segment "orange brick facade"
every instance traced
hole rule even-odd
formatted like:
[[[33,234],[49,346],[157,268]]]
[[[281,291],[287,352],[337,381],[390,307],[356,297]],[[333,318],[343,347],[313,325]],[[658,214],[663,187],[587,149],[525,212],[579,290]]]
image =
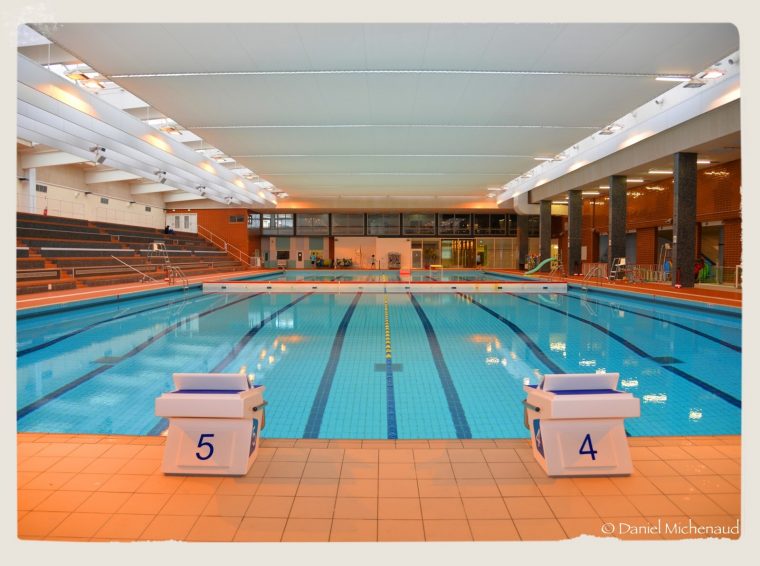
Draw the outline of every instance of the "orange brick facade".
[[[741,161],[737,160],[725,164],[699,170],[697,182],[697,222],[722,221],[724,226],[724,267],[733,267],[741,262]],[[636,262],[640,264],[657,263],[657,227],[672,227],[673,207],[673,178],[628,189],[626,230],[636,230]],[[587,249],[587,261],[599,261],[598,234],[608,232],[608,197],[602,196],[583,201],[582,243]],[[700,244],[699,225],[697,227],[697,248]]]

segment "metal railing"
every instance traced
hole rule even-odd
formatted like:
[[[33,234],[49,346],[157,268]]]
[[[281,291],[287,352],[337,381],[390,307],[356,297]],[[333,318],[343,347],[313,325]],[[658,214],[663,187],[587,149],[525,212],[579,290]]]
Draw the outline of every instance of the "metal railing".
[[[251,256],[204,227],[199,225],[197,233],[212,244],[251,268],[261,268],[261,258],[257,256]]]
[[[146,280],[155,281],[157,280],[145,273],[132,266],[120,259],[112,255],[111,258],[114,259],[125,266],[140,274],[143,278],[140,282],[145,282]]]
[[[170,284],[174,284],[179,279],[182,283],[184,288],[187,289],[189,285],[188,280],[186,276],[180,268],[174,265],[168,264],[166,267],[167,272],[167,276]]]

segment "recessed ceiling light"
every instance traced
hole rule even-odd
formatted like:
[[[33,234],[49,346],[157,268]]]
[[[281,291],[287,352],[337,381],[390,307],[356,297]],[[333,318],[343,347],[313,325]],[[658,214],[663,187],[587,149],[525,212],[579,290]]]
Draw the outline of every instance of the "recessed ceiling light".
[[[698,164],[710,164],[714,163],[713,161],[705,159],[699,159],[695,162]]]
[[[692,78],[689,76],[670,75],[668,76],[659,76],[654,79],[658,81],[673,82],[684,82],[688,81]]]
[[[65,76],[71,79],[71,80],[80,81],[88,80],[89,78],[88,76],[83,73],[79,72],[73,72],[65,74],[67,75]]]
[[[636,178],[627,178],[626,181],[628,183],[639,183],[644,182],[644,179]]]
[[[565,201],[552,201],[552,204],[555,204],[564,205],[568,204],[568,201],[564,200]]]
[[[158,128],[165,133],[172,135],[179,136],[181,135],[181,133],[178,128],[177,128],[173,126],[168,125]]]
[[[552,161],[555,159],[551,157],[535,157],[532,159],[539,161]]]
[[[589,196],[594,195],[598,195],[601,193],[598,191],[582,191],[581,195],[585,195]]]
[[[500,187],[491,187],[486,190],[490,191],[494,191],[494,192],[498,191],[502,191],[504,189]]]
[[[658,174],[672,175],[673,171],[672,170],[660,169],[651,169],[647,172],[650,174],[655,174],[660,175]]]
[[[608,190],[610,187],[606,185],[605,185],[601,185],[598,187],[599,189]]]
[[[724,76],[725,72],[719,69],[715,68],[711,68],[706,71],[702,74],[700,76],[701,79],[714,79]]]
[[[82,84],[87,88],[95,90],[96,89],[105,89],[104,85],[100,82],[93,79],[88,79],[90,80],[83,81]]]

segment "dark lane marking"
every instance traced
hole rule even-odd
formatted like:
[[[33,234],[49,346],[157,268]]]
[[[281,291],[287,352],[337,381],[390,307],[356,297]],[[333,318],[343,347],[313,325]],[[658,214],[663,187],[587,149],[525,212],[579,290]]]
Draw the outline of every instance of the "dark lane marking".
[[[664,319],[656,316],[618,307],[591,299],[578,297],[568,293],[567,296],[579,301],[585,301],[605,307],[629,313],[646,318],[669,324],[685,330],[717,343],[738,352],[742,351],[741,347],[690,327],[686,325]]]
[[[741,400],[738,399],[720,390],[709,384],[704,382],[693,376],[675,367],[668,365],[663,365],[662,367],[667,370],[706,390],[716,396],[740,409],[742,405]]]
[[[118,364],[114,363],[99,367],[47,394],[21,409],[17,410],[17,421],[33,411],[43,406],[54,399],[97,376],[104,371],[113,367]],[[157,334],[149,338],[125,354],[120,358],[120,362],[135,355],[157,341],[157,340],[171,332],[181,325],[183,321],[181,320],[166,328]],[[256,293],[211,309],[198,314],[198,318],[200,318],[239,303],[250,299],[262,293]]]
[[[549,358],[543,351],[521,328],[498,313],[471,297],[462,293],[457,293],[469,302],[475,305],[483,310],[509,327],[526,345],[541,362],[555,374],[562,374],[567,372]]]
[[[95,322],[86,326],[37,345],[26,348],[17,352],[17,359],[31,353],[46,348],[73,336],[87,331],[97,326],[133,316],[191,300],[192,299],[184,298],[183,299],[172,301],[132,312],[123,313],[108,319]]]
[[[387,294],[384,297],[384,317],[385,339],[385,362],[386,384],[387,424],[387,439],[397,439],[397,425],[395,403],[394,382],[391,343],[389,308]]]
[[[572,318],[597,329],[643,358],[651,360],[656,363],[656,358],[642,350],[624,338],[596,323],[584,319],[580,317],[529,299],[518,295],[513,295],[517,298],[538,306],[544,308],[554,311],[564,316]],[[673,366],[665,365],[661,365],[661,367],[680,377],[681,377],[707,391],[737,407],[741,407],[741,401],[735,397],[723,391],[718,389],[706,382]]]
[[[314,293],[308,293],[299,297],[262,320],[259,324],[248,330],[222,360],[215,365],[210,373],[217,373],[222,371],[243,349],[258,332],[268,323],[301,301],[312,295]]]
[[[444,359],[441,348],[434,330],[427,316],[421,306],[413,295],[409,292],[409,297],[420,319],[425,331],[433,358],[447,401],[449,410],[455,429],[458,438],[472,438],[471,430],[459,397],[447,366]]]
[[[303,433],[303,438],[318,438],[324,414],[332,384],[339,360],[347,328],[362,294],[360,291],[354,298],[351,304],[346,311],[340,323],[335,336],[329,358],[314,399],[308,420]]]

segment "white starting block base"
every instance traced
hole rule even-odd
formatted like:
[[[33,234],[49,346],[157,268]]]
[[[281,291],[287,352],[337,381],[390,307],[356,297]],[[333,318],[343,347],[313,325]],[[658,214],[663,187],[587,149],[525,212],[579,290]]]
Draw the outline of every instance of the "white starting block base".
[[[245,475],[253,463],[257,455],[258,435],[260,424],[258,419],[218,419],[172,418],[169,426],[163,461],[163,472],[167,474],[200,475]]]
[[[546,374],[538,387],[528,386],[523,387],[528,394],[525,403],[525,425],[530,430],[534,458],[549,476],[569,476],[628,475],[632,473],[632,465],[624,425],[624,418],[638,417],[640,413],[640,401],[629,393],[616,389],[619,374],[615,373],[599,374]]]
[[[156,399],[156,415],[169,418],[169,425],[162,470],[167,474],[200,475],[245,475],[257,457],[260,432],[264,425],[264,387],[250,388],[246,376],[241,374],[174,374],[176,391],[168,392]]]
[[[630,475],[633,470],[622,419],[558,420],[544,420],[534,419],[531,425],[533,455],[540,466],[550,476]]]

